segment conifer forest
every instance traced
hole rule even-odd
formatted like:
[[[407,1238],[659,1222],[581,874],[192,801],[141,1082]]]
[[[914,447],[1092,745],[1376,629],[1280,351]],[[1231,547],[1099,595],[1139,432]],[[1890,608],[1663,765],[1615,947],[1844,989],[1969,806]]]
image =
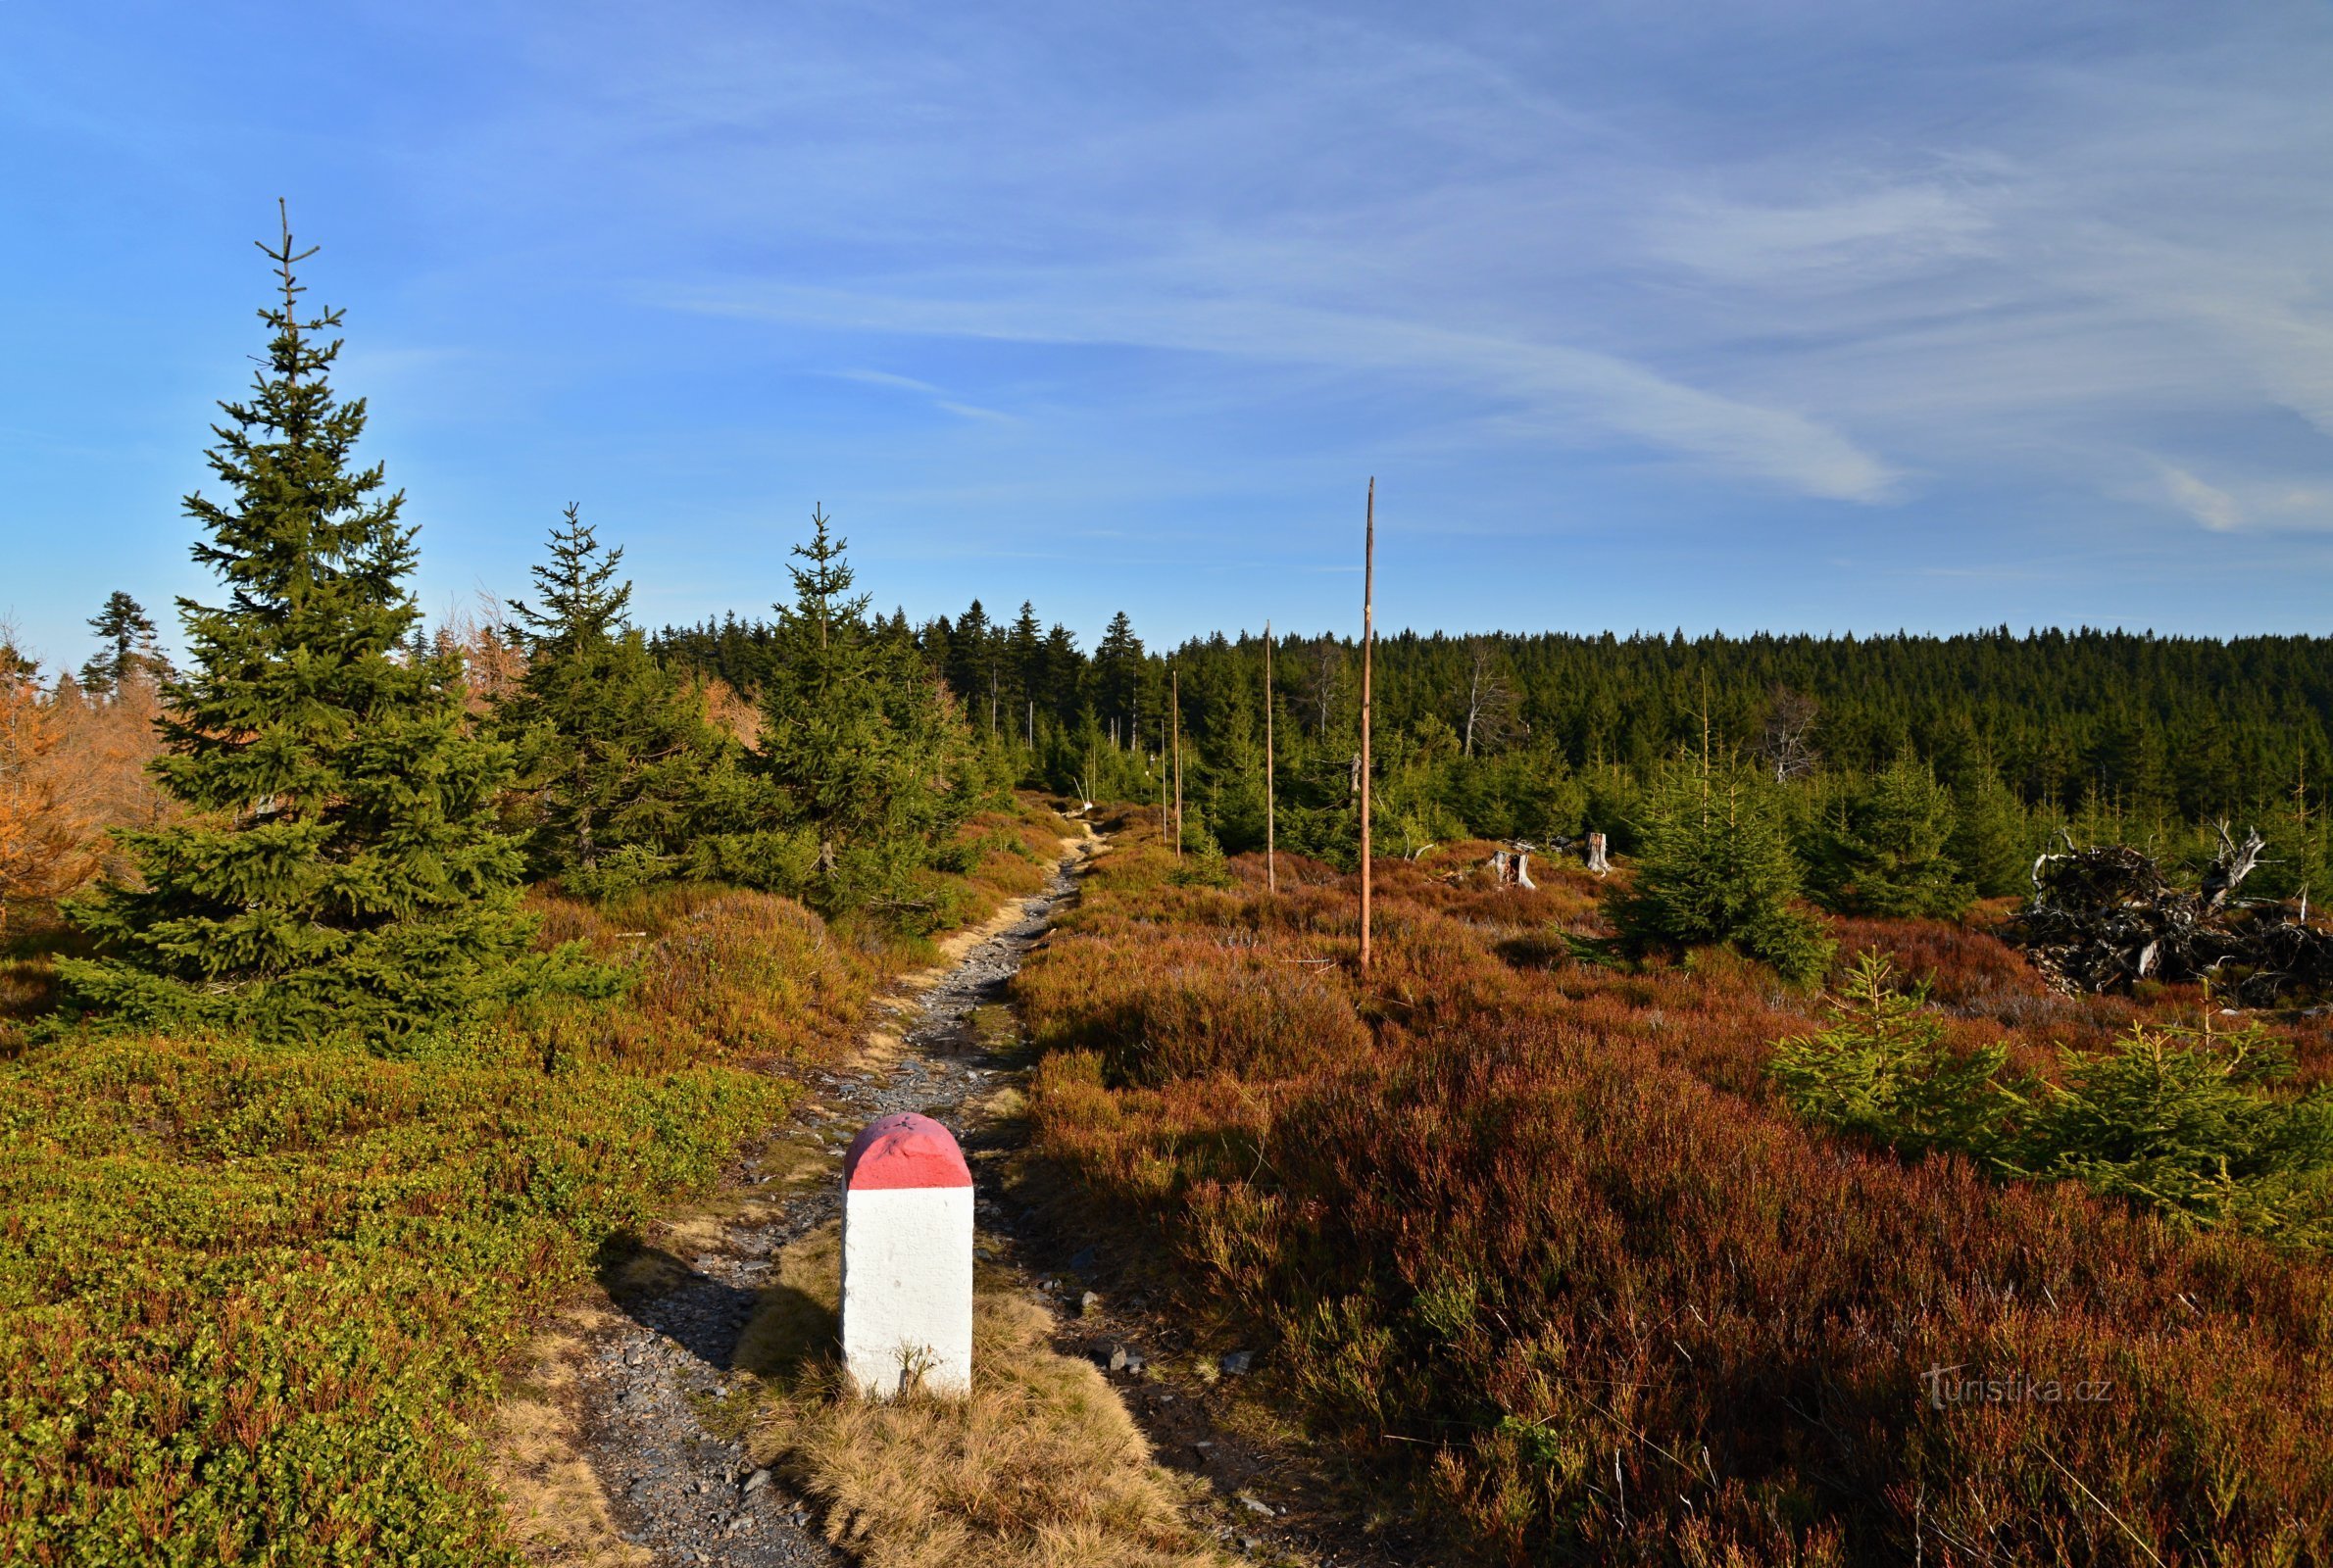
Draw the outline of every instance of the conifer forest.
[[[372,352],[363,299],[286,202],[241,276],[258,318],[218,365],[167,564],[107,546],[108,583],[59,621],[27,529],[0,544],[0,608],[43,606],[45,636],[0,619],[0,1563],[973,1568],[1578,1564],[2304,1568],[2333,1555],[2333,634],[1997,623],[1960,632],[1603,629],[1590,548],[1522,542],[1516,571],[1578,591],[1514,629],[1417,610],[1415,514],[1361,466],[1327,572],[1346,614],[1285,574],[1225,568],[1219,592],[1165,612],[1131,531],[1097,530],[1067,576],[1008,548],[948,558],[946,602],[885,551],[880,506],[791,499],[691,579],[638,506],[550,494],[526,516],[438,521],[462,462],[410,457],[478,411],[399,406],[426,353]],[[909,1346],[891,1397],[864,1392],[841,1348],[873,1265],[849,1260],[862,1152],[909,1111],[937,1124],[969,1180],[969,1388]],[[1813,508],[1888,505],[1920,474],[1883,474],[1798,416],[1752,411],[1760,473],[1798,462]],[[1736,402],[1669,394],[1579,348],[1561,360],[1632,434],[1735,418]],[[925,399],[958,429],[1019,442],[1021,416],[961,404],[931,372],[819,371],[820,397]],[[2214,549],[2252,547],[2236,511],[2298,516],[2315,492],[2185,479]],[[449,599],[428,566],[459,527],[526,541],[509,579]],[[1002,306],[965,333],[1034,364],[1061,345]],[[783,312],[690,283],[686,308],[741,337]],[[1194,357],[1277,317],[1231,313],[1164,345]],[[1851,248],[1898,208],[1799,220]],[[1774,266],[1748,220],[1713,275]],[[1108,618],[1047,601],[1069,583],[1127,595]],[[1856,248],[1805,276],[1911,265]],[[1947,225],[1956,262],[1997,241]],[[1372,366],[1423,349],[1370,337]]]

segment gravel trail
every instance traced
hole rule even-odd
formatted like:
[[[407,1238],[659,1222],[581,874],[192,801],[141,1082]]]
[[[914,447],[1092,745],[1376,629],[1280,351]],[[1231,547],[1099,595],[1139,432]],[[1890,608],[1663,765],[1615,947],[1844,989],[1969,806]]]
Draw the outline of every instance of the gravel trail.
[[[1007,924],[971,948],[940,981],[897,1005],[898,1050],[872,1052],[856,1069],[807,1075],[813,1099],[801,1121],[778,1135],[743,1167],[739,1184],[748,1194],[799,1168],[809,1143],[836,1179],[787,1184],[769,1201],[743,1200],[736,1213],[675,1226],[655,1289],[620,1293],[622,1314],[591,1342],[578,1380],[585,1457],[600,1481],[622,1539],[655,1563],[774,1568],[849,1562],[819,1536],[816,1519],[772,1475],[750,1469],[743,1445],[706,1422],[706,1407],[753,1381],[733,1368],[732,1356],[778,1249],[840,1215],[840,1159],[856,1130],[879,1115],[912,1110],[933,1115],[970,1144],[963,1113],[968,1102],[991,1092],[1006,1068],[977,1042],[973,1009],[1003,1000],[1005,987],[1070,893],[1093,840],[1057,866],[1043,894],[1023,901]],[[983,1232],[1015,1228],[985,1195],[977,1202]]]

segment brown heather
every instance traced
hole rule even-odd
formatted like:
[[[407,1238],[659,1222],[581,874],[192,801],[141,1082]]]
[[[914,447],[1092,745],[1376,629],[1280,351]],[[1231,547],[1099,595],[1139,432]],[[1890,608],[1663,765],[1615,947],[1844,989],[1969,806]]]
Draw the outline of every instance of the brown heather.
[[[1097,864],[1081,906],[1018,983],[1044,1060],[1030,1101],[1041,1155],[1100,1211],[1144,1214],[1197,1304],[1228,1298],[1271,1348],[1265,1394],[1292,1396],[1314,1430],[1413,1472],[1456,1550],[1482,1561],[2299,1564],[2333,1553],[2333,1267],[2236,1236],[2190,1233],[2071,1187],[1999,1186],[1951,1157],[1911,1164],[1809,1131],[1768,1099],[1762,1068],[1774,1039],[1809,1028],[1812,1000],[1721,954],[1635,973],[1571,960],[1562,935],[1598,936],[1599,885],[1570,866],[1548,866],[1537,892],[1440,882],[1434,874],[1487,856],[1483,844],[1377,867],[1378,955],[1365,988],[1350,970],[1354,897],[1328,872],[1282,858],[1280,898],[1242,860],[1235,891],[1180,887],[1147,818]],[[1915,922],[1841,922],[1842,951],[1877,946],[1925,975],[1968,1041],[2009,1038],[2037,1065],[2051,1041],[2102,1044],[2135,1015],[2196,1010],[2196,995],[2090,1004],[2051,996],[1983,930]],[[1930,1401],[1930,1367],[1956,1380],[2106,1385],[2103,1398]],[[2306,1075],[2324,1075],[2322,1032],[2295,1033]]]

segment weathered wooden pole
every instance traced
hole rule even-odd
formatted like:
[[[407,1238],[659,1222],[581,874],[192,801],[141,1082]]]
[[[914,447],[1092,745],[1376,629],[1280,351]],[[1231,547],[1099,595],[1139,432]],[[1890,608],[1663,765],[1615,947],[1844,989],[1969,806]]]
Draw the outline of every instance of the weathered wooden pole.
[[[1276,856],[1274,797],[1274,770],[1272,698],[1272,641],[1271,624],[1267,618],[1265,639],[1265,703],[1266,734],[1265,777],[1266,796],[1267,842],[1267,892],[1276,894]]]
[[[1371,809],[1370,805],[1373,618],[1373,476],[1368,480],[1365,539],[1365,589],[1363,642],[1364,666],[1361,710],[1360,818],[1361,905],[1359,964],[1365,973],[1371,958]]]
[[[1179,861],[1182,858],[1184,827],[1183,780],[1179,739],[1179,671],[1170,666],[1170,699],[1172,726],[1172,778],[1175,858]]]
[[[844,1160],[841,1304],[844,1362],[850,1382],[869,1395],[886,1398],[913,1387],[952,1396],[969,1393],[971,1375],[973,1188],[968,1165],[954,1137],[939,1123],[917,1113],[900,1113],[876,1119],[858,1135]]]

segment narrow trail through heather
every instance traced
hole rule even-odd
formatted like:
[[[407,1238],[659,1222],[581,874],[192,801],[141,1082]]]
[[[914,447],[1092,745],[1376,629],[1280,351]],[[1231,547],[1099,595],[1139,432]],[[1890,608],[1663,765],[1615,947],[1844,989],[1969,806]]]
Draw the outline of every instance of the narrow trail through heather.
[[[599,1496],[571,1499],[574,1508],[599,1516],[597,1529],[569,1527],[529,1544],[537,1561],[727,1565],[736,1568],[846,1563],[851,1559],[822,1540],[816,1516],[773,1476],[751,1468],[743,1443],[713,1414],[720,1401],[752,1381],[733,1364],[738,1344],[782,1247],[840,1217],[840,1158],[856,1131],[876,1116],[911,1110],[932,1115],[964,1137],[977,1172],[986,1150],[967,1119],[969,1105],[1000,1088],[1012,1070],[982,1044],[972,1015],[998,1002],[1028,951],[1045,933],[1101,841],[1089,837],[1064,856],[1041,894],[1009,906],[933,985],[891,1001],[893,1016],[853,1064],[806,1076],[813,1097],[797,1119],[747,1159],[734,1182],[701,1211],[674,1219],[611,1284],[612,1310],[592,1310],[568,1345],[564,1398],[574,1442]],[[1010,1233],[1016,1225],[987,1183],[976,1207],[982,1232]]]

